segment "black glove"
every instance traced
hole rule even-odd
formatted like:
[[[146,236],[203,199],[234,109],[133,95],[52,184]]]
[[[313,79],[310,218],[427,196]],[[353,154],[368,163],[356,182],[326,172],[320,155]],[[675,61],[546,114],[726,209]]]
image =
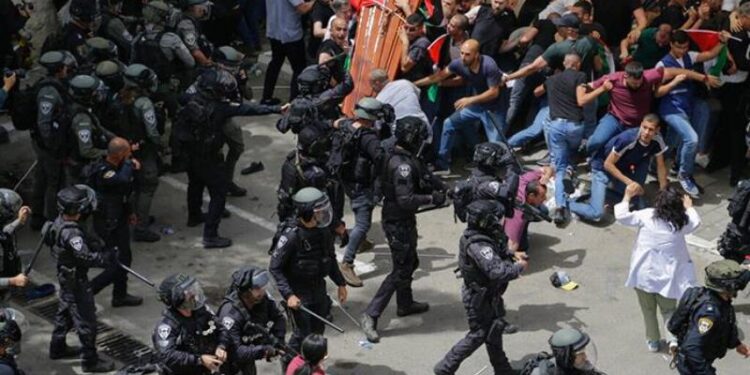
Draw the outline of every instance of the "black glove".
[[[265,354],[264,358],[268,361],[269,361],[273,358],[279,355],[279,351],[274,347],[270,345],[266,345],[264,349],[265,349]]]
[[[346,229],[343,234],[340,237],[340,248],[344,248],[348,245],[349,241],[349,233]]]
[[[437,190],[439,191],[433,191],[432,196],[432,203],[436,206],[441,206],[446,200],[446,192],[441,190]]]

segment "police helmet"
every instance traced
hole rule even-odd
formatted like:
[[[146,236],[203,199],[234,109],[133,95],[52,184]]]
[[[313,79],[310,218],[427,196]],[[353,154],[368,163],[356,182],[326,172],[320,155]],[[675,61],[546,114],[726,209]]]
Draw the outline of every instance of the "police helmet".
[[[321,190],[311,187],[307,187],[300,190],[292,197],[298,216],[305,221],[309,221],[314,218],[316,221],[317,227],[322,228],[327,227],[331,224],[333,216],[332,207],[327,195]]]
[[[505,212],[505,207],[499,202],[495,200],[477,200],[470,203],[466,208],[467,218],[467,222],[470,228],[485,230],[493,230],[502,227],[502,222]]]
[[[171,7],[165,2],[156,0],[148,3],[142,8],[142,15],[146,23],[150,23],[159,25],[163,25],[167,23],[168,16],[170,15],[170,11]]]
[[[590,341],[590,337],[585,333],[573,328],[565,328],[557,331],[552,335],[548,341],[554,355],[556,365],[566,370],[577,369],[582,370],[591,369],[596,361],[596,351],[594,345],[589,345]],[[580,359],[585,353],[585,361]]]
[[[326,158],[331,149],[331,139],[313,126],[307,126],[302,128],[298,134],[298,138],[297,149],[301,152],[303,156],[314,158]]]
[[[480,168],[489,169],[494,170],[503,166],[512,156],[509,149],[503,144],[488,142],[487,142],[476,145],[472,161]]]
[[[86,40],[86,45],[88,48],[88,58],[91,62],[96,63],[106,60],[118,59],[118,48],[116,44],[110,40],[96,36],[98,37],[93,37]]]
[[[103,81],[109,88],[115,91],[119,91],[123,87],[124,83],[123,77],[124,69],[122,64],[111,60],[106,60],[97,64],[95,68],[95,73],[96,77]]]
[[[205,295],[197,279],[192,276],[180,273],[176,273],[169,276],[163,280],[158,289],[158,296],[159,300],[169,307],[177,309],[192,310],[197,310],[204,306],[205,302]]]
[[[99,79],[93,76],[81,74],[83,75],[77,75],[72,78],[69,83],[69,92],[72,98],[78,103],[86,105],[92,105],[96,98],[97,89],[100,87],[100,83]]]
[[[91,213],[96,210],[98,206],[98,202],[96,192],[92,188],[87,185],[83,184],[77,184],[73,185],[80,190],[84,191],[86,198],[86,203],[83,208],[80,212],[83,215],[87,215]]]
[[[86,23],[95,21],[100,15],[99,9],[98,2],[94,0],[71,0],[69,7],[69,12],[72,18],[77,21]]]
[[[249,266],[247,267],[243,267],[235,271],[232,275],[232,279],[231,288],[241,293],[251,289],[262,288],[268,284],[269,280],[269,273],[265,270]]]
[[[230,46],[221,46],[213,51],[212,60],[217,63],[230,68],[238,68],[242,62],[245,56],[234,48]]]
[[[12,190],[3,188],[0,188],[0,226],[4,225],[13,221],[17,216],[19,211],[23,204],[23,201],[19,194]]]
[[[297,80],[298,90],[301,95],[316,95],[321,93],[328,87],[331,77],[330,69],[324,65],[312,65],[307,67],[298,75]]]
[[[735,261],[728,259],[724,259],[710,264],[705,268],[706,277],[705,284],[707,288],[720,292],[726,292],[735,294],[740,290],[744,289],[750,279],[750,272]]]
[[[422,144],[427,139],[428,134],[426,125],[422,119],[412,116],[407,116],[396,121],[395,132],[396,141],[398,145],[412,152],[418,151]]]
[[[366,97],[361,99],[356,103],[354,113],[356,119],[362,119],[374,121],[379,119],[382,115],[383,103],[374,98]]]
[[[76,69],[78,65],[77,61],[72,53],[65,51],[50,51],[41,55],[39,61],[40,65],[44,66],[50,73],[54,73],[58,71],[64,67],[68,67],[70,69]]]
[[[4,348],[8,348],[13,346],[20,341],[22,337],[22,333],[18,323],[9,315],[5,309],[0,314],[0,347]]]
[[[72,216],[78,214],[84,214],[90,211],[91,200],[86,190],[82,189],[77,186],[70,186],[59,191],[57,195],[57,206],[59,211],[63,214]]]
[[[153,70],[142,64],[136,64],[132,64],[127,67],[124,73],[125,85],[132,87],[139,87],[150,92],[156,92],[158,85],[158,76]]]
[[[202,5],[210,2],[207,0],[179,0],[179,5],[184,9],[194,5]]]
[[[197,81],[197,89],[199,93],[206,97],[211,99],[222,100],[230,98],[237,90],[237,82],[233,75],[226,71],[215,69],[211,69],[202,74]]]

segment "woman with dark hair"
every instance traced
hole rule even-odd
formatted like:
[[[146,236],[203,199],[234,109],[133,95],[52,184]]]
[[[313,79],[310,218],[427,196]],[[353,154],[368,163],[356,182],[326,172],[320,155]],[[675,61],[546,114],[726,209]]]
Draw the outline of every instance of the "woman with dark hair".
[[[656,314],[658,306],[665,324],[675,310],[677,301],[688,288],[696,285],[694,267],[688,252],[685,236],[695,231],[701,223],[697,212],[692,206],[691,198],[671,187],[666,188],[657,194],[654,207],[631,212],[629,208],[631,199],[639,192],[629,186],[625,191],[623,200],[614,207],[615,217],[621,225],[638,227],[638,234],[631,258],[629,274],[626,285],[635,289],[645,322],[648,351],[659,352],[661,343],[660,331]],[[677,340],[665,329],[670,352],[677,349]]]
[[[301,347],[301,353],[292,359],[286,371],[286,375],[325,375],[325,371],[322,366],[322,362],[327,358],[327,340],[324,336],[317,334],[309,334],[303,341]]]

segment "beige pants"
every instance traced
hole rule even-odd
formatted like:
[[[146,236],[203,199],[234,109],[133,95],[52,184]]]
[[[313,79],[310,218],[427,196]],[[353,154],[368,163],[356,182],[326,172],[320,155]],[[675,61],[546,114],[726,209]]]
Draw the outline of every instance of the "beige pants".
[[[657,305],[664,322],[667,342],[675,340],[672,334],[666,329],[666,324],[676,308],[676,300],[667,298],[655,293],[651,293],[635,288],[638,300],[644,320],[647,340],[652,341],[657,341],[661,339],[657,315]]]

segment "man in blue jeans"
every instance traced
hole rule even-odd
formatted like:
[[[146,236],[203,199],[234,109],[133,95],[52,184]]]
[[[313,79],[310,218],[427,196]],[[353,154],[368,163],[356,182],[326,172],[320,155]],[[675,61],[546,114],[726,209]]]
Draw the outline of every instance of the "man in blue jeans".
[[[695,83],[686,80],[687,76],[680,74],[668,83],[662,85],[657,89],[656,96],[662,97],[659,107],[659,114],[670,128],[668,138],[672,146],[681,143],[676,161],[679,165],[678,178],[683,190],[693,198],[699,198],[703,189],[695,182],[693,175],[696,155],[699,138],[698,134],[703,132],[709,121],[709,109],[706,101],[695,97]],[[723,48],[724,43],[717,44],[713,49],[703,52],[688,51],[690,40],[687,33],[681,30],[673,31],[670,47],[670,52],[657,63],[656,67],[692,69],[694,64],[704,62],[715,58]],[[721,38],[726,42],[726,35],[722,34]]]
[[[668,186],[667,173],[663,155],[667,148],[659,133],[660,128],[658,115],[648,113],[643,119],[639,128],[634,128],[623,131],[612,139],[591,158],[592,177],[591,196],[589,203],[572,202],[568,204],[570,211],[585,220],[597,222],[603,217],[607,190],[611,179],[613,179],[613,190],[621,195],[627,186],[633,185],[639,195],[643,195],[643,188],[648,172],[648,168],[651,157],[655,158],[660,189],[664,189]],[[643,205],[642,199],[638,202]]]
[[[473,39],[469,39],[461,45],[461,58],[453,60],[445,69],[415,82],[418,87],[425,87],[445,80],[453,76],[459,76],[471,91],[473,95],[459,99],[453,104],[456,111],[445,121],[441,137],[436,165],[438,170],[450,170],[451,152],[455,139],[455,132],[460,131],[469,142],[470,147],[479,142],[474,125],[479,120],[484,128],[488,141],[498,143],[501,139],[501,134],[505,129],[505,115],[501,110],[499,100],[501,72],[492,58],[479,53],[479,42]]]

